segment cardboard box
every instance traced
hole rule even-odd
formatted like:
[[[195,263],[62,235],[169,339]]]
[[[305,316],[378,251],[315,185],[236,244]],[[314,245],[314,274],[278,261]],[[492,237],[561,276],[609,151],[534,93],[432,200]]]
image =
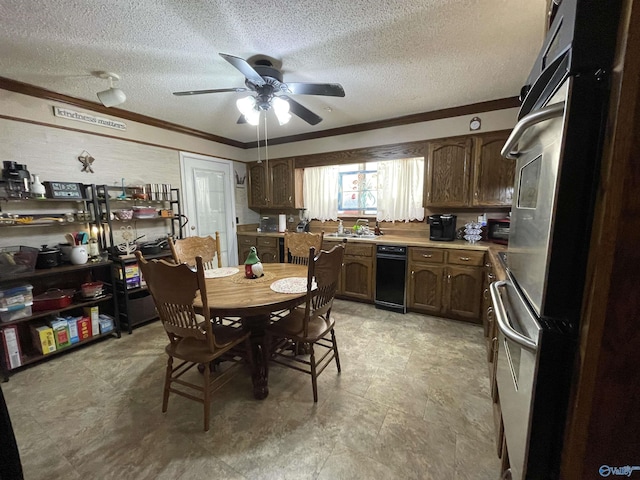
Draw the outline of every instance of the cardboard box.
[[[53,329],[45,325],[36,327],[32,327],[34,345],[38,351],[45,355],[56,351],[56,346],[54,334]]]
[[[85,317],[88,317],[91,323],[91,328],[92,336],[98,336],[100,331],[99,328],[99,319],[98,321],[99,313],[99,306],[93,306],[91,307],[85,307],[84,309]]]
[[[79,318],[69,316],[64,319],[67,321],[69,331],[69,335],[70,343],[73,344],[80,342],[78,333],[77,322]]]
[[[4,328],[0,331],[3,342],[3,347],[5,354],[6,365],[8,365],[9,369],[13,369],[22,365],[20,344],[19,339],[17,326],[13,325]]]
[[[92,336],[92,328],[91,319],[86,316],[77,319],[77,328],[79,341],[86,340]]]
[[[124,279],[122,269],[118,269],[118,275],[119,279],[124,281],[127,289],[131,289],[140,287],[140,276],[139,267],[137,263],[132,263],[130,264],[126,264],[124,268]]]
[[[99,317],[100,333],[103,334],[113,331],[114,327],[114,323],[113,319],[109,316],[108,315],[100,314]]]
[[[56,347],[58,349],[63,348],[71,344],[69,330],[67,321],[65,319],[57,318],[59,319],[51,320],[49,324],[53,331]]]

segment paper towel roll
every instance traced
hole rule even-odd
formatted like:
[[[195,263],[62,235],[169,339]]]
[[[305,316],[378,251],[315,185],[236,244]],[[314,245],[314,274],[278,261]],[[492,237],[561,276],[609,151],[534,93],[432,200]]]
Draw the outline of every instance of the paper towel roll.
[[[278,217],[278,231],[281,232],[285,232],[286,228],[286,215],[284,214],[280,214]]]

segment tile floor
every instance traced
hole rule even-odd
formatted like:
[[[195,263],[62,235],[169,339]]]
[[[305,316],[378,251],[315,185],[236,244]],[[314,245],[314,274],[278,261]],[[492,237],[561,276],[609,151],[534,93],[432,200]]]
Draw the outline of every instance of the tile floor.
[[[213,397],[211,431],[203,433],[201,404],[172,395],[167,414],[161,414],[161,395],[165,361],[166,337],[159,321],[137,328],[132,335],[124,334],[121,339],[110,338],[20,371],[2,386],[13,422],[27,480],[49,479],[168,479],[381,479],[478,480],[499,478],[482,331],[480,326],[415,314],[400,315],[353,302],[336,301],[334,308],[343,374],[339,375],[331,364],[319,378],[319,403],[314,404],[309,376],[275,365],[270,370],[270,395],[264,402],[253,399],[248,371],[242,370]]]

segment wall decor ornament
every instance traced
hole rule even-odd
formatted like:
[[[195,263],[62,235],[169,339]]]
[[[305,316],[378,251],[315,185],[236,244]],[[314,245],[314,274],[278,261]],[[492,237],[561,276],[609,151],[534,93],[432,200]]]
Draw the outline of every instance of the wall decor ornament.
[[[93,157],[85,150],[84,149],[80,156],[78,156],[78,160],[82,163],[83,166],[81,171],[84,172],[90,173],[94,173],[94,170],[92,169],[92,165],[95,161],[94,157]]]

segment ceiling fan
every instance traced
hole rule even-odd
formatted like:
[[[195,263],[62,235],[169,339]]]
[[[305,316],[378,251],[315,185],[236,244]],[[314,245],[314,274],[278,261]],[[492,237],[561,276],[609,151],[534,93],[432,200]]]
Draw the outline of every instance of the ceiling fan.
[[[257,119],[260,112],[268,110],[273,106],[281,123],[287,123],[281,119],[286,118],[289,111],[311,125],[315,125],[322,121],[321,117],[288,96],[289,95],[317,95],[341,97],[346,96],[343,87],[336,83],[310,83],[292,82],[284,83],[282,72],[273,66],[269,60],[263,59],[256,61],[253,67],[246,60],[232,55],[220,53],[220,56],[241,72],[245,77],[245,87],[214,89],[192,91],[174,92],[175,96],[182,96],[226,92],[242,92],[253,91],[256,95],[237,100],[238,107],[242,114],[237,123],[246,123],[257,124]]]

